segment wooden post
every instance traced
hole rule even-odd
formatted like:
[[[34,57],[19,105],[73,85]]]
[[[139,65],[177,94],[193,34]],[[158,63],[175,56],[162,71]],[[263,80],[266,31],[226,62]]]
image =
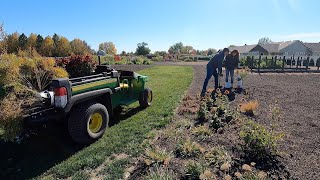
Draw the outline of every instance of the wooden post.
[[[98,62],[100,66],[101,64],[100,55],[99,57],[98,55]]]
[[[251,61],[251,71],[254,67],[254,56],[252,56]]]
[[[283,73],[284,72],[285,62],[285,55],[283,58],[282,69]]]
[[[306,70],[308,70],[310,61],[310,57],[308,55],[306,65]]]
[[[261,55],[259,56],[258,67],[258,73],[260,73],[260,69],[261,59]]]
[[[271,68],[275,69],[274,68],[274,57],[272,55],[271,62]]]
[[[266,66],[268,69],[268,62],[267,55],[265,60],[266,62]]]
[[[292,66],[293,57],[289,58],[291,59],[290,62],[290,69]]]
[[[277,57],[276,55],[274,59],[274,64],[273,65],[274,69],[276,69],[276,65]]]
[[[298,69],[298,66],[300,57],[298,55],[298,58],[296,64],[296,69]]]

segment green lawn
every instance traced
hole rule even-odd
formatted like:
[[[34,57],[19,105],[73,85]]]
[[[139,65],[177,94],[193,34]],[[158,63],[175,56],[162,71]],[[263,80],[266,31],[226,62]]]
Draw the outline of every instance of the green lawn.
[[[110,155],[115,154],[124,153],[132,157],[139,155],[142,151],[140,145],[147,135],[152,129],[164,127],[169,122],[173,115],[173,111],[189,86],[193,78],[193,71],[192,67],[182,66],[157,66],[140,71],[139,74],[148,75],[150,79],[147,85],[153,89],[154,97],[152,106],[144,110],[138,112],[132,116],[109,128],[101,139],[95,143],[79,152],[47,171],[41,178],[49,177],[54,178],[63,178],[72,177],[75,179],[85,179],[88,177],[83,170],[87,170],[94,169],[103,163]],[[111,176],[105,173],[107,179],[112,179],[120,176],[124,167],[123,165]],[[102,173],[112,170],[119,162],[115,161],[115,165],[110,164],[102,170]],[[127,108],[133,108],[139,105],[136,103]]]

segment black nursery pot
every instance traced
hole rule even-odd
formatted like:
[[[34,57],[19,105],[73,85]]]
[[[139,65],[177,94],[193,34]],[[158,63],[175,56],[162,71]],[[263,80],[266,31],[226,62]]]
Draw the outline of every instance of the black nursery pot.
[[[228,95],[229,102],[230,101],[234,101],[235,99],[236,94],[234,92],[230,92]]]

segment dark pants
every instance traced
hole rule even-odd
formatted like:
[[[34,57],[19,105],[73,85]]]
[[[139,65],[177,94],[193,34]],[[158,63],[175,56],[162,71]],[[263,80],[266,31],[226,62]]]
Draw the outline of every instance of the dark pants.
[[[231,84],[233,84],[234,80],[234,69],[226,69],[226,82],[229,82],[229,75],[230,73]]]
[[[202,92],[203,93],[207,92],[206,91],[206,90],[208,83],[212,76],[214,76],[215,82],[215,89],[219,88],[218,87],[218,75],[217,68],[215,68],[207,66],[207,73],[206,78],[203,85]]]

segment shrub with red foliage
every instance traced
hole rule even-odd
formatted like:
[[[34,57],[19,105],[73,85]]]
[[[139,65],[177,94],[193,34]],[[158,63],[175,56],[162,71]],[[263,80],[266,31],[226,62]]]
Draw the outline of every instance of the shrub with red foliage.
[[[115,61],[121,61],[121,56],[115,55],[114,58]]]
[[[84,56],[73,56],[57,59],[56,63],[57,63],[58,66],[60,66],[64,67],[67,71],[69,73],[70,77],[74,77],[87,76],[92,74],[96,66],[96,62],[93,60],[92,56],[86,55]]]

